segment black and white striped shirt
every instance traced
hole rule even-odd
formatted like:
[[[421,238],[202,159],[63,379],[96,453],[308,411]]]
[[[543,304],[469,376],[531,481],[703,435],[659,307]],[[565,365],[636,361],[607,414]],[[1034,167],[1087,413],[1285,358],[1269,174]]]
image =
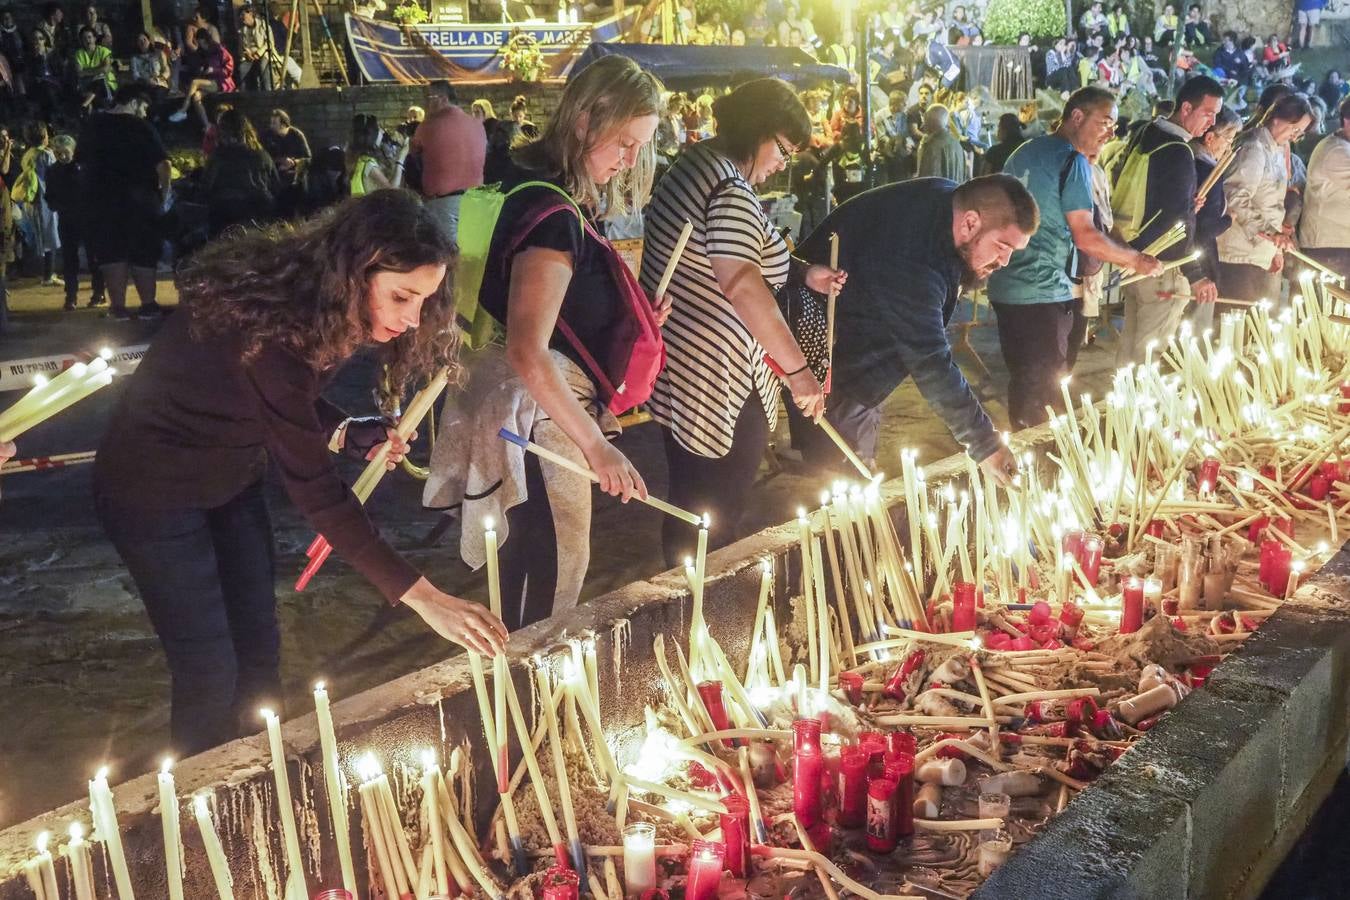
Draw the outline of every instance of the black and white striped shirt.
[[[655,290],[686,219],[693,224],[693,231],[667,291],[674,305],[664,330],[668,359],[647,405],[655,419],[668,427],[682,447],[703,457],[720,458],[730,452],[737,418],[753,389],[757,391],[771,429],[776,426],[780,383],[764,361],[764,349],[751,334],[720,289],[711,265],[711,257],[741,259],[758,265],[772,291],[788,278],[789,251],[763,210],[751,184],[739,173],[734,163],[705,144],[697,144],[685,151],[659,182],[646,214],[640,283],[649,292]]]

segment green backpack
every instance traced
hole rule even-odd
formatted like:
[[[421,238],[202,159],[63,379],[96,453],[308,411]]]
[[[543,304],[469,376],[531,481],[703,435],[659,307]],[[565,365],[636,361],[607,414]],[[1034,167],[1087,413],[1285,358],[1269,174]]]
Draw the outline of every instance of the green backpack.
[[[479,296],[485,273],[487,261],[497,223],[506,200],[520,190],[530,187],[546,187],[563,196],[575,207],[575,202],[566,191],[547,181],[526,181],[505,192],[501,191],[500,184],[484,185],[468,189],[461,200],[458,227],[458,244],[459,254],[455,276],[456,319],[464,334],[464,343],[471,349],[478,349],[495,341],[501,326],[480,303]]]
[[[1111,202],[1115,227],[1126,242],[1133,242],[1151,225],[1156,215],[1145,220],[1150,159],[1153,153],[1172,146],[1183,146],[1193,157],[1193,151],[1188,144],[1182,141],[1173,141],[1162,144],[1150,151],[1144,152],[1137,147],[1137,136],[1134,144],[1123,153],[1124,160],[1113,180]]]

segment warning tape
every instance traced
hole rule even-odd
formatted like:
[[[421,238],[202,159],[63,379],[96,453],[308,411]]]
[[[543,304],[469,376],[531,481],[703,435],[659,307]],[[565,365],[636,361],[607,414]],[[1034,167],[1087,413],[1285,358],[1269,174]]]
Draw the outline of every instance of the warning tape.
[[[0,392],[7,391],[27,390],[32,387],[34,376],[39,374],[49,376],[58,374],[76,362],[87,362],[98,355],[98,350],[24,359],[0,363]],[[120,375],[134,370],[148,349],[148,343],[114,349],[108,359]]]
[[[0,475],[8,475],[23,472],[52,470],[66,467],[94,462],[96,455],[96,451],[79,452],[38,457],[18,458],[13,459],[0,466]]]

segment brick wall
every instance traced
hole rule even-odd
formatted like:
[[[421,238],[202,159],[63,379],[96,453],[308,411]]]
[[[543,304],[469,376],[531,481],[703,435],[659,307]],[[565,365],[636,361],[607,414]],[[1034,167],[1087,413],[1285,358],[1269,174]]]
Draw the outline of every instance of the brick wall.
[[[345,145],[349,137],[351,121],[355,114],[373,114],[389,129],[403,120],[407,107],[413,104],[425,107],[426,88],[416,85],[364,85],[344,88],[335,87],[271,92],[242,92],[218,98],[217,102],[227,102],[245,113],[259,129],[266,127],[270,109],[283,108],[290,114],[293,124],[303,130],[313,148],[334,145]],[[495,85],[462,85],[458,87],[461,105],[467,108],[471,101],[480,97],[489,99],[499,116],[506,117],[512,99],[520,93],[526,97],[531,121],[542,124],[552,115],[561,92],[561,84],[512,83]]]

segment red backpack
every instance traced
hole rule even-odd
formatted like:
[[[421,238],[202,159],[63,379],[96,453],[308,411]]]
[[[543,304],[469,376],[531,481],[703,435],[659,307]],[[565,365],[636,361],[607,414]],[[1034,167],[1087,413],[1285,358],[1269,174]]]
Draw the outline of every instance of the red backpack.
[[[560,314],[556,324],[558,330],[577,353],[599,385],[602,397],[611,412],[618,416],[646,402],[651,395],[658,375],[666,363],[666,350],[653,307],[642,287],[614,246],[596,231],[569,195],[555,185],[547,184],[567,200],[544,206],[529,215],[510,244],[504,258],[509,260],[532,230],[548,217],[561,210],[570,209],[576,213],[585,232],[600,245],[621,299],[621,320],[610,330],[610,341],[602,361],[597,361],[582,343]]]

